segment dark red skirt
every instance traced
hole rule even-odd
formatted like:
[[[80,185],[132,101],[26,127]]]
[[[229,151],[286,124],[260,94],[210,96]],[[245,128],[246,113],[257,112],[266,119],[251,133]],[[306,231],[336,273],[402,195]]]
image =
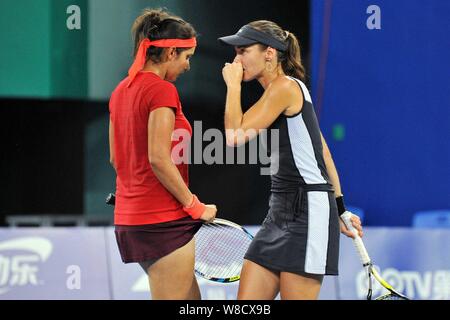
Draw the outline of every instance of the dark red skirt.
[[[181,219],[157,224],[135,225],[115,225],[115,231],[116,239],[123,263],[142,262],[150,260],[156,260],[165,256],[188,243],[203,224],[201,220],[194,220],[189,216]]]

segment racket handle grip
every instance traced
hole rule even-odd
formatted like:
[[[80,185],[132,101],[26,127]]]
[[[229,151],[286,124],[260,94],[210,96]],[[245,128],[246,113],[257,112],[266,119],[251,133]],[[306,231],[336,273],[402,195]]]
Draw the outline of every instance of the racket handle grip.
[[[366,249],[364,244],[361,238],[358,234],[358,231],[354,228],[350,219],[352,217],[352,213],[348,211],[345,211],[340,217],[349,231],[353,233],[354,237],[353,242],[359,254],[361,260],[364,266],[370,264],[371,260]]]
[[[108,204],[114,206],[115,204],[115,194],[111,193],[110,192],[105,201],[107,205]]]

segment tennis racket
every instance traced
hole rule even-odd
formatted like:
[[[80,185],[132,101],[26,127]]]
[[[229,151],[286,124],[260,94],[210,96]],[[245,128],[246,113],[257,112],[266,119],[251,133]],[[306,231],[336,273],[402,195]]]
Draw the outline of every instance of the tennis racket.
[[[341,218],[344,223],[349,231],[353,233],[355,237],[353,240],[353,242],[362,262],[363,266],[368,268],[369,282],[369,289],[367,297],[368,300],[371,300],[372,296],[371,275],[386,289],[390,292],[380,296],[374,300],[411,300],[405,296],[394,289],[388,282],[383,279],[374,267],[368,253],[362,240],[359,236],[357,230],[353,226],[350,220],[352,213],[347,211],[341,215]]]
[[[204,223],[195,236],[196,244],[196,252],[195,273],[204,278],[215,282],[228,283],[240,280],[240,273],[242,268],[244,256],[254,236],[241,226],[228,220],[216,218],[211,223]]]
[[[233,222],[223,219],[216,218],[211,222],[202,225],[195,235],[196,254],[195,261],[195,273],[200,276],[211,281],[226,283],[234,282],[239,280],[245,254],[254,236],[248,232],[245,228]],[[115,205],[115,195],[110,193],[106,199],[106,204]]]

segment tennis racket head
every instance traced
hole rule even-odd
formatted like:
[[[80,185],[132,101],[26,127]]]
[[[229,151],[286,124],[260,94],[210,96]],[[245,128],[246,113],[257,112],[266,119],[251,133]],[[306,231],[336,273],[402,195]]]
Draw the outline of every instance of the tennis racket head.
[[[366,249],[362,239],[359,236],[357,230],[353,226],[351,221],[352,213],[346,210],[340,217],[346,226],[354,235],[353,242],[358,253],[360,257],[363,267],[368,267],[368,270],[381,285],[389,291],[389,293],[382,295],[374,300],[408,300],[410,299],[403,295],[398,292],[388,283],[380,276],[374,267],[370,257]],[[369,284],[369,291],[367,299],[371,299],[372,290]],[[369,283],[371,280],[369,276]]]
[[[226,283],[234,282],[239,280],[245,254],[254,236],[241,226],[228,220],[216,218],[210,223],[204,223],[195,236],[196,253],[195,266],[195,273],[200,276],[206,279],[217,282]]]
[[[374,267],[375,266],[371,265],[369,267],[369,271],[373,276],[376,280],[382,286],[390,292],[388,293],[380,296],[374,299],[377,300],[410,300],[409,298],[395,290],[386,280],[384,280]]]
[[[410,300],[409,298],[405,297],[405,296],[390,292],[390,293],[385,294],[380,296],[374,299],[377,300]]]

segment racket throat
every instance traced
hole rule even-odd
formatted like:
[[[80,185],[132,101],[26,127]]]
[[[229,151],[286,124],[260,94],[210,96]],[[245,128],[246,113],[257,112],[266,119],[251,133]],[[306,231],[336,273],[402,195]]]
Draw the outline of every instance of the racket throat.
[[[368,287],[367,300],[372,300],[372,281],[371,274],[369,271],[368,276]]]
[[[373,266],[372,263],[368,263],[364,266],[367,267],[368,277],[368,287],[367,300],[372,300],[372,291],[373,293],[372,286],[372,270]]]

